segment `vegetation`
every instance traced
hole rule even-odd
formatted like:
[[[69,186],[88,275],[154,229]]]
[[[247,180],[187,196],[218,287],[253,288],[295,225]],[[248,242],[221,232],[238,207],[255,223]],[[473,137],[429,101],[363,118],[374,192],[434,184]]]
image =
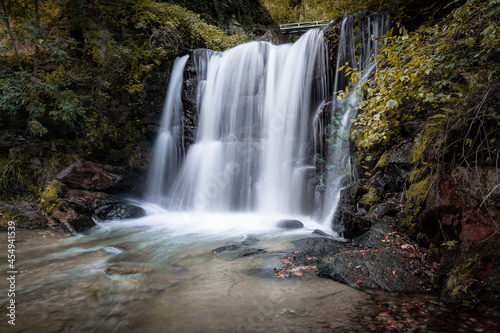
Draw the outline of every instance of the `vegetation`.
[[[285,23],[315,21],[322,20],[329,20],[361,12],[366,12],[389,11],[397,22],[405,22],[406,25],[411,28],[416,24],[426,21],[431,23],[445,15],[453,8],[463,2],[458,0],[441,1],[427,0],[408,0],[404,1],[398,0],[296,0],[263,0],[264,5],[275,20],[281,24]]]
[[[128,161],[139,147],[143,147],[146,140],[139,120],[145,116],[143,105],[145,94],[145,83],[155,77],[156,72],[165,72],[178,54],[194,48],[227,49],[245,41],[247,36],[239,34],[227,35],[220,29],[205,22],[199,15],[173,3],[148,0],[89,1],[81,0],[58,0],[54,1],[38,0],[0,0],[0,14],[3,19],[0,23],[0,128],[5,127],[12,117],[23,120],[21,124],[10,129],[22,134],[26,133],[41,143],[39,147],[45,147],[44,143],[60,139],[65,140],[65,148],[71,155],[76,150],[81,157],[114,164],[138,163]],[[10,196],[12,184],[22,192],[30,188],[31,193],[36,193],[36,181],[30,175],[28,154],[26,150],[21,159],[16,155],[2,155],[0,170],[0,196]],[[32,157],[51,158],[50,150],[29,148]]]
[[[429,172],[441,164],[470,166],[479,165],[499,166],[500,160],[498,153],[500,146],[500,114],[497,107],[500,77],[500,33],[497,24],[500,18],[500,6],[498,0],[469,1],[463,6],[455,10],[440,25],[424,26],[413,32],[408,32],[402,27],[393,31],[385,37],[378,70],[374,77],[362,87],[367,99],[359,104],[359,114],[355,120],[351,136],[356,144],[359,160],[366,165],[379,160],[387,148],[395,145],[403,139],[416,134],[410,162],[415,164],[417,169],[427,168]],[[413,177],[414,186],[410,188],[409,199],[416,198],[416,205],[423,203],[420,190],[416,196],[413,192],[424,182],[426,172],[421,172],[423,178]]]

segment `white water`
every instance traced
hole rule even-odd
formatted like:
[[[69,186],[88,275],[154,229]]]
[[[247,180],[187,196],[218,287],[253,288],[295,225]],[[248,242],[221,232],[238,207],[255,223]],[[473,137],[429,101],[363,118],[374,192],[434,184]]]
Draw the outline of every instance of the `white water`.
[[[340,190],[347,182],[346,170],[350,170],[347,135],[358,97],[353,93],[343,105],[345,112],[339,111],[337,102],[333,113],[340,124],[334,124],[336,129],[335,148],[329,147],[328,163],[332,166],[326,177],[326,193],[322,204],[314,185],[318,171],[314,165],[315,147],[322,147],[323,126],[319,110],[328,98],[327,55],[322,30],[310,30],[295,43],[277,46],[263,42],[251,42],[223,52],[196,50],[192,56],[198,79],[198,125],[195,141],[184,154],[181,92],[187,56],[176,61],[170,80],[162,123],[151,169],[148,200],[156,204],[147,217],[133,223],[150,224],[173,233],[231,234],[272,232],[280,219],[299,219],[309,228],[319,228],[330,232],[330,225]],[[342,26],[338,65],[348,62],[365,71],[365,77],[369,75],[370,57],[379,43],[370,39],[371,35],[383,35],[388,24],[388,16],[363,15],[345,20]],[[348,84],[338,73],[334,90]],[[353,33],[357,24],[361,33]],[[354,51],[359,42],[363,46]],[[322,222],[315,222],[311,216]]]
[[[390,26],[390,19],[388,13],[376,13],[368,15],[360,14],[344,18],[341,28],[334,91],[344,90],[349,86],[349,94],[342,100],[334,100],[332,108],[331,145],[328,158],[329,171],[326,178],[327,185],[322,220],[326,223],[331,223],[339,204],[341,190],[353,180],[354,176],[350,160],[349,133],[351,122],[356,113],[356,108],[363,97],[359,95],[359,88],[370,76],[372,72],[376,67],[376,60],[377,51],[381,43],[377,38],[386,34]],[[346,69],[338,70],[343,66],[348,66],[363,73],[354,86],[345,75]]]

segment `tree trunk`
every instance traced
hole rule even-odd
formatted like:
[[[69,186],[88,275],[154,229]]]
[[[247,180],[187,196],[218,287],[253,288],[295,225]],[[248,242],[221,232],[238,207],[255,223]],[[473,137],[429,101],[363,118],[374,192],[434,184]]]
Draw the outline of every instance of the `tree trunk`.
[[[3,12],[3,19],[13,46],[14,51],[20,70],[24,70],[21,61],[13,33],[10,26],[9,17],[11,5],[11,0],[6,7],[5,0],[0,0],[0,4]]]

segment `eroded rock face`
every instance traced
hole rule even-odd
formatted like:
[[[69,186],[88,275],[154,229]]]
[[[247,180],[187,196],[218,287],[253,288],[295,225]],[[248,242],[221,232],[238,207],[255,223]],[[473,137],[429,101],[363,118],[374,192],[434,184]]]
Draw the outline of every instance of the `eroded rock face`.
[[[433,230],[442,234],[443,239],[459,240],[463,251],[467,251],[475,247],[480,247],[484,246],[483,242],[489,238],[497,231],[500,220],[500,188],[494,190],[496,173],[495,169],[469,169],[461,167],[455,169],[449,174],[445,173],[441,174],[434,194],[426,202],[426,206],[418,218],[417,224],[424,230]]]

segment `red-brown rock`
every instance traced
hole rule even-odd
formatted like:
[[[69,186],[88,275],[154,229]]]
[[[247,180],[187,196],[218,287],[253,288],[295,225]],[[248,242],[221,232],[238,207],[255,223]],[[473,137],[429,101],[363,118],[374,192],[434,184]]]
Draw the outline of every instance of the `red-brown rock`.
[[[103,191],[105,192],[111,190],[121,179],[120,175],[113,174],[105,171],[98,165],[94,163],[82,160],[78,160],[73,163],[54,177],[72,188],[73,188],[91,191]]]

